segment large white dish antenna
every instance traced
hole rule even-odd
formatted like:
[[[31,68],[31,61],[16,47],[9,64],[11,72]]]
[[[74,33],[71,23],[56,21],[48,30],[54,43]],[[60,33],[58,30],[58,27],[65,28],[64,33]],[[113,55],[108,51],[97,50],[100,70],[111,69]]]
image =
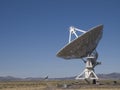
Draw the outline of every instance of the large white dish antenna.
[[[83,60],[86,65],[84,71],[75,78],[78,79],[76,80],[83,79],[89,83],[88,79],[92,79],[94,84],[96,83],[96,79],[98,79],[98,78],[94,71],[95,66],[99,65],[102,62],[97,62],[98,54],[96,50],[96,48],[99,42],[102,37],[103,31],[103,25],[99,25],[95,27],[94,27],[87,31],[81,30],[77,28],[74,27],[70,27],[69,42],[66,46],[61,49],[57,54],[57,56],[65,59],[76,59],[81,58],[79,59]],[[73,33],[76,37],[77,38],[72,41],[71,40],[71,36]],[[83,35],[82,33],[79,37],[76,32],[77,31],[79,31],[83,33]],[[83,59],[84,58],[86,59]]]
[[[57,53],[57,56],[65,59],[73,59],[82,58],[86,57],[93,52],[96,48],[102,36],[103,30],[103,25],[99,25],[97,26],[92,28],[83,34],[79,36],[77,37],[79,38],[77,38],[66,45]]]

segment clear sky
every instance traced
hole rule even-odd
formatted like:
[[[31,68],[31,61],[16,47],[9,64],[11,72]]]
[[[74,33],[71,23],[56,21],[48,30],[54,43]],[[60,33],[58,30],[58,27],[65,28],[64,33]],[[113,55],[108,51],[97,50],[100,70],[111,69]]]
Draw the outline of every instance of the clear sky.
[[[64,77],[73,76],[77,75],[83,71],[84,67],[84,63],[80,60],[69,60],[67,61],[63,59],[56,57],[56,53],[66,44],[68,43],[68,38],[69,32],[68,30],[71,25],[84,30],[87,30],[97,25],[102,24],[104,25],[104,32],[103,37],[98,46],[97,50],[99,53],[99,57],[98,61],[102,61],[102,65],[96,67],[96,73],[103,73],[120,72],[120,35],[120,0],[0,0],[0,76],[9,76],[7,75],[18,77],[43,77],[48,75],[50,77]]]

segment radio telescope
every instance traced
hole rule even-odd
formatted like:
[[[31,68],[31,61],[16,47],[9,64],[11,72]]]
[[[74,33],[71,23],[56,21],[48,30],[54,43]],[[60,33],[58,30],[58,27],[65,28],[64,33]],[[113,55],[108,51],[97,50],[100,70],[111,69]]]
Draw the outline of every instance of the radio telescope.
[[[89,79],[94,80],[92,81],[96,83],[96,79],[98,79],[97,75],[96,75],[94,70],[95,66],[99,65],[100,63],[101,65],[101,62],[97,62],[98,54],[96,50],[96,48],[99,42],[102,37],[103,31],[103,25],[99,25],[95,27],[94,27],[87,31],[86,31],[73,27],[72,25],[69,30],[69,43],[62,48],[57,54],[57,56],[63,58],[67,60],[75,59],[79,59],[83,60],[86,65],[84,71],[76,77],[77,80],[82,79],[86,80],[88,82]],[[75,35],[76,38],[72,40],[72,35]],[[77,32],[81,32],[82,33],[81,35],[77,35]]]

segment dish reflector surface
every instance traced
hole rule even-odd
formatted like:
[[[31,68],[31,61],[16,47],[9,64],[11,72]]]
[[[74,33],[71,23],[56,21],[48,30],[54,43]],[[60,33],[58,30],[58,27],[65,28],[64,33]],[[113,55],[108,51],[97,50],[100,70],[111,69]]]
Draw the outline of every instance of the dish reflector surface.
[[[73,59],[82,58],[87,56],[93,52],[97,46],[99,42],[102,37],[103,27],[103,25],[99,25],[99,26],[94,27],[89,30],[85,33],[79,36],[79,37],[72,41],[60,50],[57,54],[57,56],[65,59]]]

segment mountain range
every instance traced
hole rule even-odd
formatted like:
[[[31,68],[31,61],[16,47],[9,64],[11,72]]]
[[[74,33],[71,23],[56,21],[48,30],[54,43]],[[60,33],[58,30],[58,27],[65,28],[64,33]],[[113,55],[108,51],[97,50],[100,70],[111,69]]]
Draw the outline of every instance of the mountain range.
[[[27,81],[40,80],[44,80],[47,78],[37,77],[33,77],[21,78],[9,76],[1,76],[0,79],[0,81]],[[97,74],[97,76],[101,79],[115,79],[120,80],[120,73],[111,73],[109,74]],[[48,76],[48,80],[64,80],[73,79],[74,81],[75,77],[74,75],[73,77],[69,77],[57,78],[49,78]]]

